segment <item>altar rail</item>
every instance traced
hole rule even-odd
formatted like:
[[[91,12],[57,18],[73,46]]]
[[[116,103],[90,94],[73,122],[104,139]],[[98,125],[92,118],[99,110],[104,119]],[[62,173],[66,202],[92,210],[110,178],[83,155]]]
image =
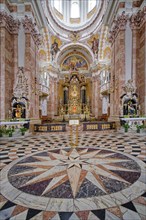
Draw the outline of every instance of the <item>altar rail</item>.
[[[108,130],[115,129],[115,122],[85,122],[87,123],[83,123],[83,131],[99,131]]]
[[[66,124],[61,124],[63,123],[59,124],[34,124],[34,132],[65,132],[66,130]]]
[[[82,127],[84,132],[85,131],[101,131],[115,129],[115,122],[83,122]],[[66,128],[68,128],[67,124],[63,123],[58,124],[54,123],[55,124],[49,123],[51,124],[34,124],[34,132],[64,132],[69,129]]]

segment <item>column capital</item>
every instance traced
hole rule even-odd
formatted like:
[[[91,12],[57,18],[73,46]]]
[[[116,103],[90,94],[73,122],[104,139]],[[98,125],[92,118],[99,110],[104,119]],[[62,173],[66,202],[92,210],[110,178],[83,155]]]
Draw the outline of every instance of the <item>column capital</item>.
[[[122,14],[117,17],[118,18],[114,20],[114,24],[113,27],[110,32],[110,39],[109,37],[110,42],[113,42],[116,37],[121,30],[125,31],[127,22],[129,18],[129,16],[124,13],[126,12],[122,12]]]
[[[1,12],[0,13],[0,27],[4,27],[5,28],[12,34],[18,34],[19,28],[21,23],[20,22],[18,19],[14,19],[13,16],[9,15],[4,11],[3,11]]]
[[[25,33],[31,34],[33,38],[35,43],[37,46],[41,45],[41,36],[38,31],[37,28],[37,27],[36,23],[33,23],[32,18],[29,18],[26,14],[24,19],[22,19],[22,23],[25,31]]]
[[[130,26],[132,30],[136,30],[140,28],[146,20],[146,7],[144,7],[143,10],[139,10],[137,13],[133,14],[130,18]]]

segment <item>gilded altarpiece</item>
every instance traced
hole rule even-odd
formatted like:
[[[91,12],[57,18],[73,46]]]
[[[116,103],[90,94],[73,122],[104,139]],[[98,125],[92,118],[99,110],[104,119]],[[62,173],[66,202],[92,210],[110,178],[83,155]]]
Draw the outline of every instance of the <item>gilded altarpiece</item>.
[[[59,101],[60,105],[59,106],[59,115],[76,115],[80,116],[86,114],[86,115],[89,114],[90,110],[90,106],[88,94],[86,94],[86,92],[88,85],[89,81],[87,84],[85,76],[76,72],[72,72],[71,75],[68,76],[68,75],[65,76],[64,81],[61,86],[60,94],[64,94],[63,95],[63,96],[61,95]]]
[[[70,82],[69,91],[69,108],[68,113],[71,114],[80,114],[81,112],[81,108],[80,93],[80,86],[78,78],[75,76],[73,76]]]

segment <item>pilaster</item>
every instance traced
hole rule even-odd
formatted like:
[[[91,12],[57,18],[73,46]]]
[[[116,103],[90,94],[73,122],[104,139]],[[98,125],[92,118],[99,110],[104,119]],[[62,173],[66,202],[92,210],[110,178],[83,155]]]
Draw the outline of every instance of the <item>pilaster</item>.
[[[37,30],[37,27],[35,23],[33,23],[32,19],[27,16],[26,15],[22,22],[25,33],[25,71],[28,79],[29,89],[29,94],[30,110],[29,108],[30,116],[28,117],[33,118],[39,118],[39,97],[38,78],[39,71],[38,62],[38,47],[40,44],[40,35]]]
[[[111,40],[110,38],[112,45],[112,55],[111,74],[110,94],[110,106],[111,104],[110,111],[110,117],[119,117],[120,113],[120,97],[122,93],[123,88],[121,87],[124,85],[125,81],[125,35],[126,25],[128,20],[128,16],[127,16],[124,11],[120,16],[119,15],[115,21],[114,19],[114,25],[110,33],[111,33]]]
[[[135,84],[135,85],[137,88],[137,94],[139,98],[140,112],[141,115],[146,114],[146,7],[144,7],[144,8],[131,16],[130,21],[130,25],[132,32],[132,41],[133,57],[132,61],[133,61],[132,65],[133,69],[133,74],[132,79]]]
[[[4,12],[0,12],[0,34],[1,48],[0,52],[1,54],[0,64],[1,68],[0,75],[0,119],[4,119],[8,118],[9,114],[9,111],[11,107],[11,101],[13,92],[14,76],[16,69],[17,71],[18,63],[18,52],[17,48],[18,40],[18,32],[20,24],[20,20],[15,19],[10,15],[3,11]]]

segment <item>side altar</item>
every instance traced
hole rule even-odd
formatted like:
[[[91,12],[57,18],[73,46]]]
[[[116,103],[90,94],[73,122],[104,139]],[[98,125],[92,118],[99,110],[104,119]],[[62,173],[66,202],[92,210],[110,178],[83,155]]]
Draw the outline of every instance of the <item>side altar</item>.
[[[146,118],[144,117],[143,117],[129,118],[131,117],[127,118],[120,118],[121,122],[121,126],[122,125],[126,123],[127,123],[132,130],[136,130],[136,128],[137,126],[146,125]]]

